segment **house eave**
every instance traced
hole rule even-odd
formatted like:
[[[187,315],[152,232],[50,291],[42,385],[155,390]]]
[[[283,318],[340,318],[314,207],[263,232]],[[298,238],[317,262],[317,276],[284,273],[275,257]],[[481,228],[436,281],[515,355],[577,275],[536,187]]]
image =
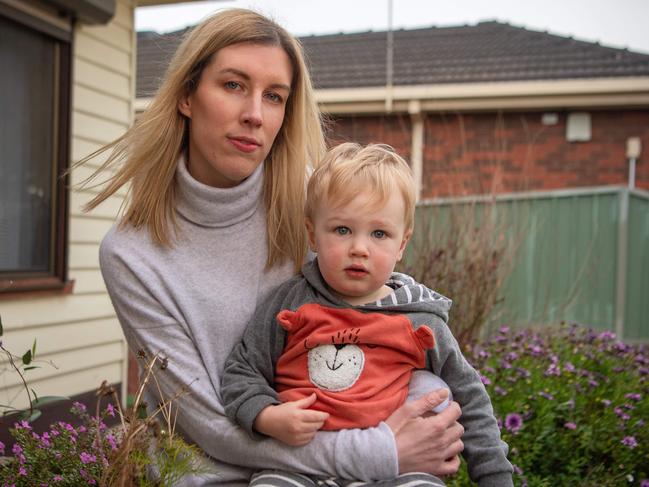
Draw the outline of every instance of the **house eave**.
[[[382,113],[386,111],[386,100],[391,100],[391,112],[408,113],[414,100],[423,111],[518,109],[564,109],[590,107],[594,108],[619,107],[649,107],[649,77],[633,77],[635,78],[583,79],[444,84],[384,87],[374,87],[316,90],[316,98],[322,110],[332,114],[359,113]]]

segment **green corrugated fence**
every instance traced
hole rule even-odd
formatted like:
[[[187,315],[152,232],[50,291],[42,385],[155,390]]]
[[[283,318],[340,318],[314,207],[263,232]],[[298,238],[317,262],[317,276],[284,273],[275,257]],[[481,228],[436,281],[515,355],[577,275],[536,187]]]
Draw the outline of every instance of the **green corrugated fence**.
[[[604,187],[499,196],[495,199],[451,199],[426,202],[418,206],[415,239],[449,231],[449,219],[467,210],[474,212],[475,221],[497,221],[496,227],[512,245],[516,252],[502,288],[501,301],[495,310],[493,324],[527,325],[574,321],[599,329],[616,331],[626,341],[649,341],[649,192],[617,187]],[[411,245],[409,259],[417,245]],[[462,296],[449,296],[457,301]]]

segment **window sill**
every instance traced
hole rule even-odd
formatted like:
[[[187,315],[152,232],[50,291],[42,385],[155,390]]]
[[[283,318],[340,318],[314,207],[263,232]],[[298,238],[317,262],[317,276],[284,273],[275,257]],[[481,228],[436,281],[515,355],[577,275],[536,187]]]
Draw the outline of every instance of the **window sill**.
[[[17,300],[29,299],[42,297],[61,296],[72,294],[75,281],[71,280],[63,282],[59,279],[52,277],[46,278],[38,278],[19,280],[12,280],[0,279],[0,301]]]

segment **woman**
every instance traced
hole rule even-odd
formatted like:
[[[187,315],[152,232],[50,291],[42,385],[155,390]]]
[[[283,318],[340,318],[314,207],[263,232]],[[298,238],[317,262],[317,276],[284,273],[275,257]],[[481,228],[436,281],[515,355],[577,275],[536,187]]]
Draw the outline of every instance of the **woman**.
[[[275,286],[299,270],[307,250],[302,215],[307,161],[317,160],[325,147],[319,117],[299,43],[284,30],[261,15],[245,10],[228,10],[207,19],[193,30],[175,53],[158,94],[133,128],[102,151],[113,149],[97,174],[115,166],[116,172],[104,190],[87,205],[90,210],[129,182],[129,197],[119,225],[110,230],[100,247],[100,263],[106,284],[130,348],[168,356],[168,368],[156,374],[164,396],[169,397],[188,384],[189,393],[178,400],[177,431],[200,446],[215,462],[215,475],[187,481],[189,485],[207,484],[246,485],[250,471],[271,468],[349,478],[377,479],[394,477],[398,471],[425,471],[442,476],[456,471],[462,445],[457,404],[446,414],[424,420],[420,415],[439,399],[435,394],[402,407],[389,421],[374,429],[319,433],[310,445],[296,450],[273,440],[252,439],[225,418],[218,390],[224,361],[241,336],[257,302]],[[356,451],[354,445],[360,440],[374,448]],[[151,394],[149,405],[158,401]]]

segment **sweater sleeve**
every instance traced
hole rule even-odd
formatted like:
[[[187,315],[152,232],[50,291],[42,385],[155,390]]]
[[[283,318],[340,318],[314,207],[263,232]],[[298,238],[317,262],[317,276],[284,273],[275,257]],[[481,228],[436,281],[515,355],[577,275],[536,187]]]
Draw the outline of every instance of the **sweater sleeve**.
[[[231,420],[245,429],[251,437],[259,439],[263,437],[252,428],[257,415],[268,405],[280,403],[273,387],[275,366],[278,359],[282,352],[286,335],[284,330],[276,324],[275,317],[282,307],[284,296],[300,283],[297,279],[292,279],[276,291],[256,308],[254,315],[247,327],[241,340],[234,348],[225,365],[221,385],[221,395],[226,414]]]
[[[392,478],[397,475],[398,466],[395,442],[391,430],[384,424],[368,430],[350,430],[338,432],[319,432],[311,443],[298,449],[269,438],[259,441],[253,439],[241,428],[236,426],[224,415],[217,384],[213,384],[192,338],[181,324],[175,320],[151,291],[147,283],[156,273],[143,275],[142,262],[109,239],[104,239],[100,248],[100,265],[107,288],[131,351],[144,350],[148,353],[161,353],[169,359],[167,369],[157,372],[155,386],[151,385],[148,392],[155,398],[174,396],[182,387],[188,391],[175,401],[177,414],[176,423],[178,429],[216,460],[255,469],[280,469],[314,475],[326,475],[367,480]]]
[[[508,445],[502,441],[489,396],[476,371],[465,359],[456,340],[446,324],[442,323],[435,327],[436,347],[429,353],[432,363],[433,372],[438,375],[450,385],[454,400],[458,402],[462,411],[460,422],[466,430],[462,439],[465,445],[463,455],[467,462],[470,477],[481,487],[502,487],[513,486],[512,474],[514,469],[507,459]]]

